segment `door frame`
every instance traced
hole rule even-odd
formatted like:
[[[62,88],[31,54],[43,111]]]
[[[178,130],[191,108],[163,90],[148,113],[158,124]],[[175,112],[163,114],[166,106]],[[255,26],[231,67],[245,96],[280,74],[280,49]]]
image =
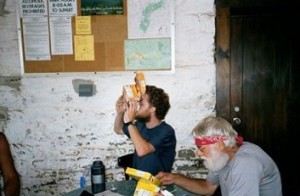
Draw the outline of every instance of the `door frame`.
[[[216,50],[215,57],[217,69],[216,70],[216,115],[225,119],[232,123],[231,113],[230,92],[230,19],[230,15],[229,8],[223,8],[217,7],[216,10]]]

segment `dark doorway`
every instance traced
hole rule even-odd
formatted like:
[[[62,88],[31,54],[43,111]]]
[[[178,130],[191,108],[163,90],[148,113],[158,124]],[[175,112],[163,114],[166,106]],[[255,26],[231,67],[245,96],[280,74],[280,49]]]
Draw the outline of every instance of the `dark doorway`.
[[[261,146],[275,161],[279,167],[282,177],[283,189],[284,195],[300,195],[300,181],[298,180],[300,163],[299,158],[298,145],[300,126],[300,88],[299,39],[300,31],[296,27],[298,23],[299,14],[289,7],[265,6],[245,7],[234,7],[218,8],[217,15],[216,39],[217,85],[217,101],[216,105],[217,115],[225,118],[230,121],[239,133],[244,136],[244,139],[255,143]]]

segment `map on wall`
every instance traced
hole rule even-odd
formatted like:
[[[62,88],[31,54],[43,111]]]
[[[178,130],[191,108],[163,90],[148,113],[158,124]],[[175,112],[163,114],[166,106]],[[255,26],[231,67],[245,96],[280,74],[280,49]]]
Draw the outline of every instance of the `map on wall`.
[[[171,38],[160,38],[158,39],[147,39],[125,40],[125,66],[127,70],[153,70],[157,69],[162,70],[167,69],[171,69]]]
[[[128,14],[128,39],[151,38],[156,38],[171,37],[171,9],[170,0],[131,0],[127,2]]]
[[[173,5],[171,0],[131,0],[127,1],[128,17],[128,40],[125,40],[125,70],[171,70],[174,64],[173,55],[173,39],[172,34],[174,27]]]

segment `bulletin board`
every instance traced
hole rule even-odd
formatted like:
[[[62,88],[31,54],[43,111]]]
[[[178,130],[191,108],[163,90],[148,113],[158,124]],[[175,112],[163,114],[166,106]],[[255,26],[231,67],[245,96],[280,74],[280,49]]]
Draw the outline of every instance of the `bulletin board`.
[[[45,59],[26,59],[26,51],[25,44],[31,41],[34,42],[36,40],[24,39],[25,25],[22,24],[27,18],[20,14],[21,44],[22,46],[22,56],[24,69],[24,73],[58,73],[81,72],[101,72],[147,70],[148,71],[174,71],[174,6],[171,0],[122,0],[123,6],[123,14],[95,14],[89,15],[90,18],[91,32],[88,36],[92,37],[92,44],[93,52],[92,59],[76,59],[76,44],[77,30],[76,21],[82,14],[82,1],[88,0],[72,0],[76,2],[76,16],[70,16],[71,20],[72,50],[71,54],[53,54],[51,50],[51,33],[49,33],[50,56]],[[156,29],[146,29],[150,33],[148,37],[144,37],[138,34],[134,35],[133,30],[146,30],[142,25],[141,20],[148,25],[147,28],[151,27],[150,22],[159,22],[154,18],[148,21],[143,17],[150,17],[151,13],[154,16],[156,9],[158,13],[160,8],[163,14],[164,9],[168,9],[169,19],[168,24],[163,24],[158,31],[162,31],[168,28],[169,33],[162,33],[162,37],[157,37],[151,35],[151,31]],[[59,5],[68,5],[63,3],[67,0],[48,0],[47,7],[48,12],[55,7],[54,2],[61,2]],[[140,17],[141,21],[135,21],[134,14],[143,13],[145,15]],[[128,3],[135,7],[132,12],[128,13]],[[46,17],[48,21],[53,20],[49,14]],[[131,3],[138,3],[140,1],[144,3],[137,6]],[[157,19],[162,16],[156,15]],[[25,10],[20,8],[20,12]],[[132,26],[136,23],[136,27]],[[72,8],[65,8],[66,10]]]

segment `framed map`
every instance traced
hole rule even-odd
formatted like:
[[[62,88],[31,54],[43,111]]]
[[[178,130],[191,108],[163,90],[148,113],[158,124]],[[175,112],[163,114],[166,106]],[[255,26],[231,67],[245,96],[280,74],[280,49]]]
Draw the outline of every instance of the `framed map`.
[[[171,7],[171,0],[131,0],[127,1],[128,13],[128,38],[131,39],[156,38],[171,37],[171,31],[173,16],[170,14],[175,12]]]
[[[127,70],[171,70],[171,38],[159,38],[157,39],[143,39],[129,40],[125,41],[125,64]]]
[[[172,0],[131,0],[127,1],[128,17],[128,38],[125,42],[125,70],[170,70],[174,71],[174,5]]]

